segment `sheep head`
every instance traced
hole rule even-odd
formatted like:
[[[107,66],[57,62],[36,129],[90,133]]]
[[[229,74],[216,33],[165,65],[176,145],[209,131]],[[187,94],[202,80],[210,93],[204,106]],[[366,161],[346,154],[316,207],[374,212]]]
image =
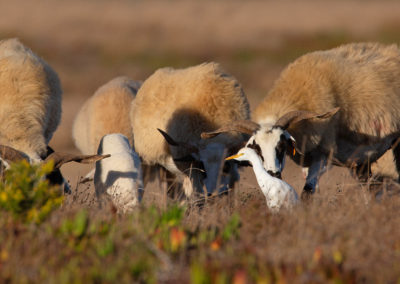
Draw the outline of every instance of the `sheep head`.
[[[174,162],[182,162],[180,161],[189,162],[200,162],[205,171],[206,175],[203,181],[208,193],[208,194],[212,194],[215,189],[220,185],[223,189],[227,188],[226,182],[224,181],[219,182],[219,178],[224,164],[224,160],[227,153],[226,145],[222,143],[207,141],[202,139],[197,143],[195,145],[180,141],[177,141],[170,136],[165,132],[159,129],[157,130],[162,134],[164,138],[171,147],[180,147],[186,150],[191,155],[183,157],[174,157]]]
[[[319,120],[329,119],[330,118],[339,111],[339,108],[335,108],[322,114],[306,111],[291,111],[283,115],[273,124],[259,124],[248,120],[244,121],[237,121],[222,127],[212,132],[202,133],[202,138],[210,138],[224,132],[235,131],[252,135],[245,146],[254,149],[262,159],[264,167],[272,176],[281,177],[281,173],[284,167],[285,161],[285,152],[294,155],[303,153],[297,148],[295,139],[290,134],[287,130],[290,127],[301,121],[310,119]]]
[[[53,173],[52,171],[47,177],[51,184],[65,184],[65,188],[69,188],[68,187],[63,178],[59,169],[63,164],[73,161],[81,163],[93,163],[102,159],[109,157],[111,155],[79,155],[71,154],[67,153],[55,152],[47,145],[47,157],[42,161],[45,163],[53,159],[54,165]],[[8,169],[9,163],[16,162],[22,160],[30,161],[28,156],[21,152],[11,147],[3,145],[0,145],[0,161],[5,162],[4,165],[5,169]],[[68,191],[67,189],[63,190]]]

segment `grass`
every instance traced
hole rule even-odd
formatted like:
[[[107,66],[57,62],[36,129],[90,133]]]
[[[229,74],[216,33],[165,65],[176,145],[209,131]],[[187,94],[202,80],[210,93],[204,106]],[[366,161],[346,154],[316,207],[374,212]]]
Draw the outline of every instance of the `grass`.
[[[292,212],[286,211],[276,214],[269,212],[259,191],[239,192],[233,205],[224,196],[205,205],[202,209],[195,207],[184,207],[172,204],[166,209],[153,205],[144,204],[130,215],[117,215],[112,205],[75,208],[64,206],[51,212],[39,222],[22,222],[17,213],[2,207],[0,213],[0,282],[11,283],[98,283],[167,282],[216,283],[374,283],[397,283],[400,279],[400,213],[400,196],[384,193],[378,202],[373,193],[356,186],[346,192],[331,191],[316,195],[310,204],[297,207]],[[41,203],[43,199],[34,199],[33,204]],[[54,200],[54,196],[48,195],[46,200]],[[22,174],[16,180],[23,179],[26,174]]]

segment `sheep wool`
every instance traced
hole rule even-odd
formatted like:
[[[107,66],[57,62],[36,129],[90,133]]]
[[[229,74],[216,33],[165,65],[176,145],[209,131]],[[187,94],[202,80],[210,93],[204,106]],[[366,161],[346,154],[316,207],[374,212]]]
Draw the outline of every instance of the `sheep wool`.
[[[72,135],[76,146],[82,153],[86,154],[95,153],[102,137],[107,134],[114,133],[120,133],[127,137],[131,145],[133,145],[133,135],[129,115],[131,103],[135,98],[137,92],[142,82],[132,80],[126,77],[122,76],[113,79],[98,89],[93,96],[86,101],[78,113],[73,124]]]

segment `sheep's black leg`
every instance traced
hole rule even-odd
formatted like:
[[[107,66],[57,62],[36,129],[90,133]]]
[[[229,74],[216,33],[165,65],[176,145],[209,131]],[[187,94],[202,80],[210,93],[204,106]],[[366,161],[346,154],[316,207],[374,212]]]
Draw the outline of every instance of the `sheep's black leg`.
[[[310,167],[309,168],[305,186],[304,185],[303,191],[301,195],[301,199],[304,201],[305,200],[309,200],[311,196],[315,191],[316,187],[317,189],[319,179],[322,174],[326,171],[327,161],[326,157],[318,157],[317,159],[313,159],[313,161]]]
[[[392,149],[393,151],[394,158],[396,166],[396,169],[399,175],[398,180],[399,184],[400,182],[400,142],[399,144],[400,140],[399,138],[394,144]]]

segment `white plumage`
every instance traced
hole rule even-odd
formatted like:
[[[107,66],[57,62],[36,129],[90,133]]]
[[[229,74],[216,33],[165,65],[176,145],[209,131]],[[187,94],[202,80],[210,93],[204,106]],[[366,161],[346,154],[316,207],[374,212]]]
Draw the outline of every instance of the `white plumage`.
[[[133,210],[140,202],[143,189],[143,183],[141,165],[140,159],[137,153],[131,149],[128,138],[121,134],[107,134],[101,140],[99,146],[98,153],[108,154],[112,155],[109,158],[96,162],[96,166],[94,178],[95,189],[97,195],[107,193],[119,210],[125,213]]]
[[[271,176],[264,168],[260,157],[253,149],[248,147],[243,147],[245,148],[240,149],[237,154],[226,158],[227,160],[234,159],[240,161],[247,161],[251,162],[258,183],[266,199],[267,205],[271,211],[277,212],[281,207],[290,208],[298,202],[298,197],[296,192],[289,184],[282,180],[278,178]]]

